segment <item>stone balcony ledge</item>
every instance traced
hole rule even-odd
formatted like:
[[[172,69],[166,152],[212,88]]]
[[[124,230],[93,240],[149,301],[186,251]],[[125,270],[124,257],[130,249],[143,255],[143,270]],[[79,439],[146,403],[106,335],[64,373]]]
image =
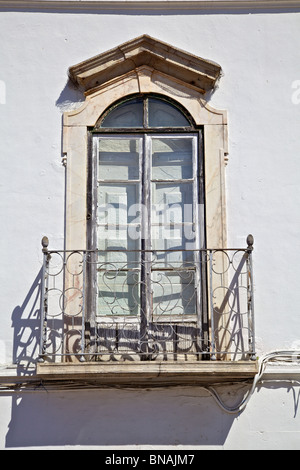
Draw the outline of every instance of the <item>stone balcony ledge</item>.
[[[106,363],[102,362],[66,363],[41,363],[37,365],[37,375],[41,380],[54,381],[62,381],[71,380],[77,381],[90,380],[100,386],[123,386],[129,387],[144,386],[148,387],[155,386],[187,385],[208,384],[223,382],[228,382],[243,381],[254,378],[258,371],[258,365],[256,361],[222,361],[176,362],[156,362],[140,362]]]

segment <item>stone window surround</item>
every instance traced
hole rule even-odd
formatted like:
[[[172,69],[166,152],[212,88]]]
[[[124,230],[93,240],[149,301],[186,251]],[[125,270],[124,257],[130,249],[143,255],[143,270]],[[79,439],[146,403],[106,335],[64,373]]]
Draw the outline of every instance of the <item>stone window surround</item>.
[[[151,93],[171,98],[189,112],[197,126],[203,126],[204,138],[205,187],[206,209],[206,227],[207,247],[212,248],[225,248],[227,240],[225,190],[225,168],[227,161],[227,111],[212,108],[205,99],[205,92],[213,89],[222,69],[217,64],[195,57],[145,35],[69,69],[70,77],[84,88],[86,97],[84,104],[78,109],[63,114],[63,148],[64,158],[67,164],[66,211],[66,249],[74,250],[87,248],[87,173],[89,153],[88,144],[88,130],[94,127],[100,116],[115,102],[130,95]]]

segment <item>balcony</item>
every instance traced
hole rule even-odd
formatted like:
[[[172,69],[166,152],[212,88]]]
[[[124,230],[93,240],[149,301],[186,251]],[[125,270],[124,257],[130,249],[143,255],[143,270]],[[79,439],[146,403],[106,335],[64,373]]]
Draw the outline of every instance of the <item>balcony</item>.
[[[210,376],[215,379],[246,379],[256,374],[256,362],[254,330],[253,275],[252,263],[253,237],[248,235],[246,248],[187,250],[131,250],[91,251],[87,250],[63,251],[49,250],[47,237],[42,240],[44,256],[40,348],[38,374],[50,377],[62,378],[69,374],[78,376],[101,377],[110,383],[116,379],[131,382],[134,376],[138,381],[160,381],[167,376],[172,383],[201,380]]]

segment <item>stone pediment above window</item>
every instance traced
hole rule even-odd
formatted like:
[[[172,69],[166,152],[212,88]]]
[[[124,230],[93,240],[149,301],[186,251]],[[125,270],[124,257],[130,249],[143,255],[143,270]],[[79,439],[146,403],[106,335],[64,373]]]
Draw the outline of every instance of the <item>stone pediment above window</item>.
[[[69,68],[69,75],[71,80],[83,88],[86,94],[92,93],[99,87],[112,80],[137,70],[142,67],[148,67],[180,81],[185,85],[194,87],[197,91],[203,94],[209,91],[213,90],[221,74],[221,67],[215,63],[178,49],[166,43],[162,42],[147,35],[143,35],[137,38],[120,45],[115,48],[91,58]]]

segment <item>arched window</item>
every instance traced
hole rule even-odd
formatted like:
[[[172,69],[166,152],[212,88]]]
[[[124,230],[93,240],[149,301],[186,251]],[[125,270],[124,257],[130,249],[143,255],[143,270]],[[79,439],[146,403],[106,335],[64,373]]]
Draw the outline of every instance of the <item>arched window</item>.
[[[154,339],[157,326],[162,329],[194,328],[194,332],[202,330],[201,288],[202,282],[201,263],[199,249],[204,247],[205,240],[203,198],[202,129],[195,126],[187,112],[174,102],[158,96],[144,95],[131,97],[115,104],[103,113],[92,131],[93,149],[90,186],[93,185],[90,209],[90,250],[98,250],[94,264],[98,270],[91,275],[97,278],[94,291],[96,317],[98,322],[114,328],[116,324],[123,324],[120,332],[126,336],[124,322],[139,332],[139,342],[145,336],[144,349],[149,348],[149,333]]]
[[[149,96],[131,98],[122,101],[108,110],[99,121],[99,126],[101,129],[108,128],[140,128],[150,129],[153,128],[191,128],[191,123],[182,111],[175,105],[161,98]]]

